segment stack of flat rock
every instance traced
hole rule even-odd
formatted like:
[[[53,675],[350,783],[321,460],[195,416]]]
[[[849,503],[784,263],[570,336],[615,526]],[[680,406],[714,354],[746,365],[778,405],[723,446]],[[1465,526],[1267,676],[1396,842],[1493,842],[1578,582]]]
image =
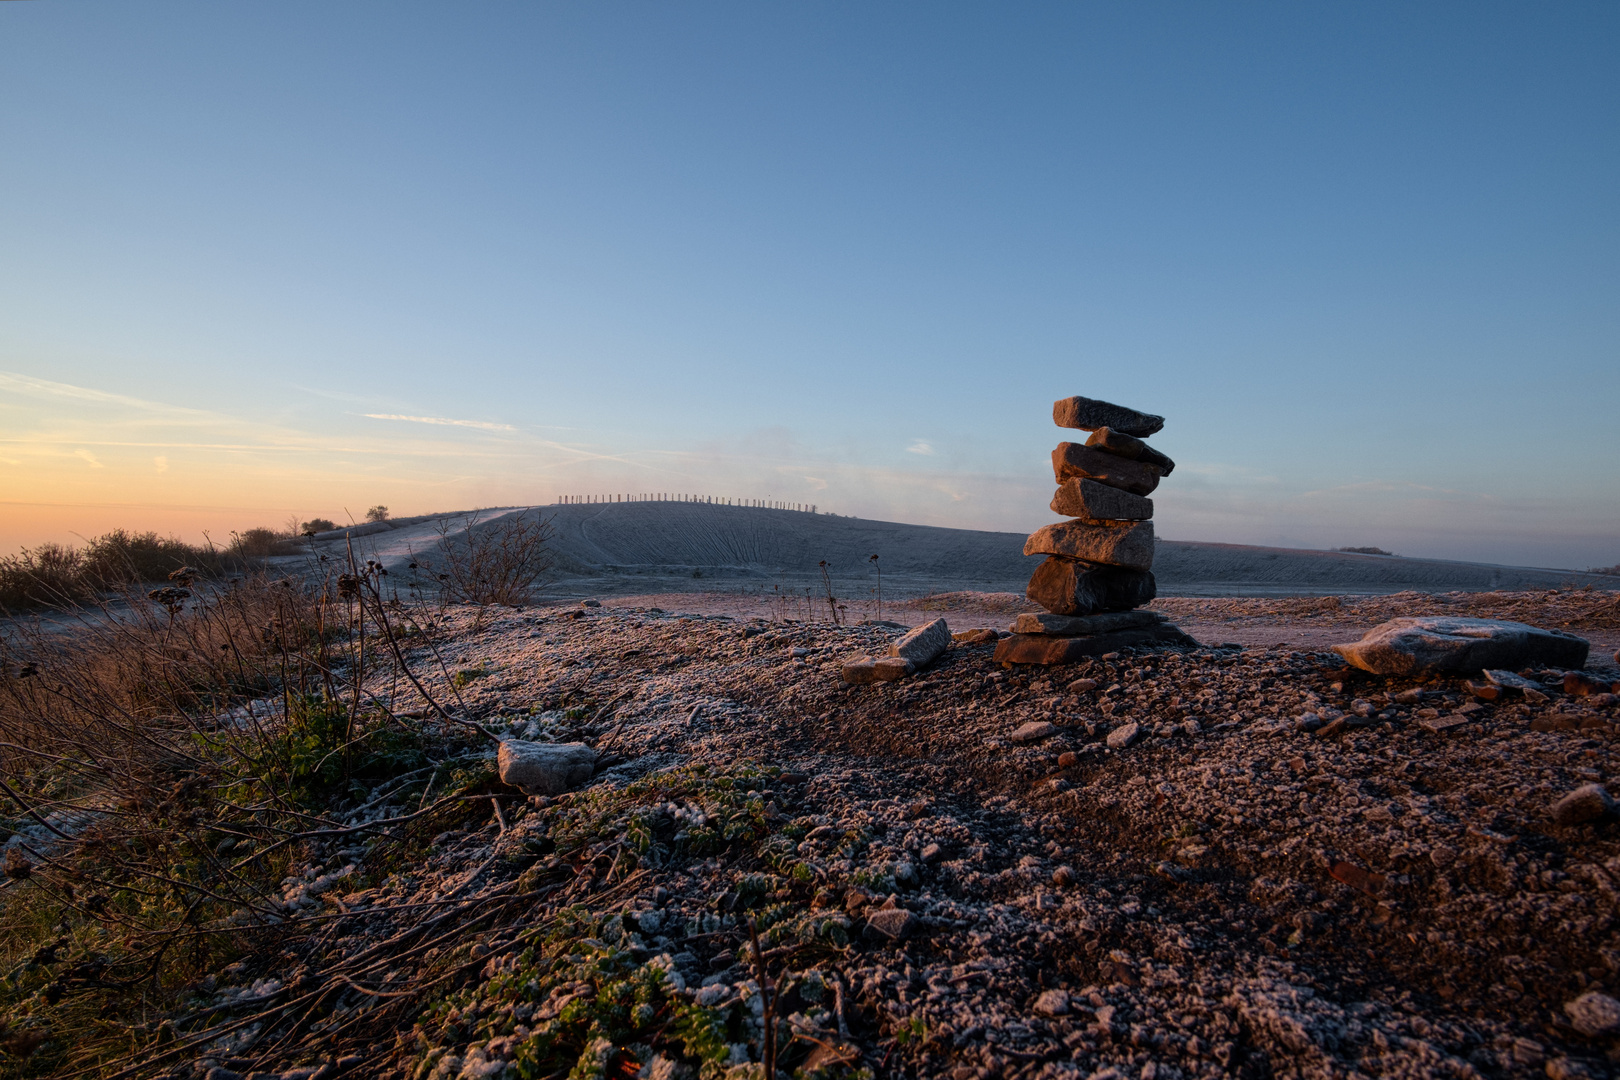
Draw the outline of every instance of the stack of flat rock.
[[[1051,455],[1058,488],[1050,509],[1072,519],[1042,528],[1029,537],[1023,553],[1048,556],[1030,579],[1025,595],[1047,612],[1018,616],[1012,636],[1000,641],[994,659],[1012,663],[1057,664],[1130,646],[1196,646],[1196,642],[1156,613],[1136,609],[1155,598],[1153,504],[1148,497],[1175,466],[1171,459],[1142,440],[1163,428],[1164,418],[1105,402],[1078,396],[1056,401],[1053,414],[1056,425],[1091,432],[1085,443],[1061,442]]]

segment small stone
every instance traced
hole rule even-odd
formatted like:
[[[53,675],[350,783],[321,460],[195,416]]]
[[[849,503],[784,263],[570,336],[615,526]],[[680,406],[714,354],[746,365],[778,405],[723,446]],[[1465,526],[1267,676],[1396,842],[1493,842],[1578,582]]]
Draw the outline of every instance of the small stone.
[[[912,666],[912,670],[919,670],[926,667],[951,647],[952,636],[945,619],[941,618],[910,631],[889,647],[888,655],[906,660]]]
[[[1458,855],[1458,850],[1442,844],[1437,844],[1431,848],[1429,855],[1431,862],[1438,868],[1444,869],[1455,861]]]
[[[936,842],[931,842],[923,847],[920,853],[921,860],[926,863],[932,863],[938,860],[944,852],[941,845]]]
[[[990,628],[975,628],[962,631],[954,632],[951,636],[954,643],[967,645],[994,642],[1000,637],[998,631]]]
[[[867,918],[867,927],[878,934],[891,940],[899,940],[905,938],[915,929],[917,922],[916,918],[910,911],[896,907],[881,909],[869,912]]]
[[[1153,500],[1086,477],[1075,477],[1062,483],[1050,503],[1051,512],[1067,517],[1107,520],[1148,520],[1154,516]]]
[[[1550,1080],[1591,1080],[1595,1074],[1584,1064],[1568,1057],[1559,1057],[1546,1061],[1545,1072]]]
[[[1060,768],[1069,768],[1079,763],[1079,755],[1072,751],[1066,751],[1058,756],[1057,763]]]
[[[1130,522],[1115,522],[1076,520],[1046,526],[1029,535],[1023,550],[1024,555],[1047,554],[1096,563],[1145,570],[1152,568],[1154,554],[1154,530],[1152,521]]]
[[[1060,442],[1051,454],[1055,479],[1060,485],[1072,479],[1085,478],[1140,496],[1149,496],[1158,485],[1162,474],[1156,467],[1096,450],[1077,443]]]
[[[581,601],[581,607],[588,608],[599,608],[602,606],[600,601],[595,599],[588,599]]]
[[[1511,671],[1499,669],[1486,669],[1483,673],[1486,679],[1492,684],[1505,689],[1528,690],[1541,691],[1541,685]]]
[[[1060,733],[1061,729],[1057,726],[1049,722],[1039,721],[1030,721],[1022,725],[1008,736],[1009,741],[1018,744],[1027,744],[1037,742]]]
[[[1069,996],[1066,991],[1059,989],[1052,989],[1041,992],[1034,1005],[1034,1011],[1042,1016],[1053,1017],[1067,1015],[1070,1009],[1069,1002]]]
[[[1584,1035],[1591,1037],[1605,1036],[1620,1033],[1620,1001],[1597,991],[1589,991],[1572,1000],[1565,1003],[1563,1007],[1573,1026]]]
[[[589,780],[593,774],[598,756],[595,750],[582,743],[539,743],[520,740],[508,740],[501,743],[497,754],[499,775],[503,783],[519,788],[529,795],[559,795]]]
[[[1152,572],[1093,564],[1051,555],[1035,570],[1026,589],[1027,598],[1053,614],[1079,616],[1127,610],[1146,604],[1156,597],[1156,585]]]
[[[1073,868],[1067,865],[1060,865],[1053,871],[1052,880],[1055,885],[1062,886],[1069,886],[1075,883],[1077,876]]]
[[[1106,742],[1110,748],[1119,749],[1127,748],[1138,740],[1141,730],[1141,725],[1134,721],[1121,726],[1108,734]]]
[[[1471,695],[1481,700],[1492,701],[1500,697],[1503,691],[1502,687],[1489,682],[1482,683],[1471,681],[1466,681],[1463,686]]]
[[[1155,466],[1167,477],[1174,470],[1174,462],[1166,455],[1150,446],[1139,438],[1111,428],[1105,427],[1094,430],[1086,441],[1087,446]]]
[[[1411,688],[1393,694],[1391,699],[1395,704],[1406,705],[1418,704],[1423,700],[1425,692],[1419,688]]]
[[[1097,680],[1090,678],[1081,678],[1071,681],[1067,686],[1067,691],[1071,693],[1083,693],[1092,691],[1096,689],[1098,685]]]
[[[892,870],[892,876],[897,885],[908,888],[918,885],[919,879],[916,868],[910,861],[902,861],[895,864]]]
[[[1053,419],[1056,426],[1091,431],[1106,427],[1121,433],[1139,438],[1151,436],[1161,430],[1164,424],[1164,418],[1107,402],[1080,396],[1074,396],[1054,402]]]
[[[1372,629],[1359,642],[1331,646],[1333,650],[1356,667],[1378,674],[1408,675],[1420,671],[1470,672],[1485,669],[1515,669],[1538,663],[1578,668],[1585,662],[1589,646],[1586,640],[1561,631],[1542,629],[1513,621],[1442,616],[1396,618]]]
[[[1568,671],[1563,675],[1562,686],[1564,693],[1574,696],[1587,696],[1612,692],[1614,684],[1609,681],[1582,671]]]
[[[1566,827],[1614,818],[1616,811],[1616,805],[1602,784],[1593,783],[1584,785],[1565,795],[1554,807],[1552,813],[1555,823]]]

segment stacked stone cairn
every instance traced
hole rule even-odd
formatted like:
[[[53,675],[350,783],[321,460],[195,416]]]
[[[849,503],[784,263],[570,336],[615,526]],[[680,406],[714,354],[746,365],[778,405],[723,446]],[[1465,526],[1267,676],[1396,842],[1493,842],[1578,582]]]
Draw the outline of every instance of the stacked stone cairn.
[[[1030,579],[1025,595],[1047,611],[1019,616],[1009,637],[1000,639],[994,659],[1008,663],[1057,664],[1131,647],[1196,646],[1196,642],[1155,612],[1137,610],[1156,596],[1152,566],[1155,546],[1150,495],[1175,463],[1142,440],[1163,428],[1164,418],[1105,402],[1077,396],[1056,401],[1053,414],[1056,425],[1091,432],[1085,443],[1061,442],[1051,455],[1058,488],[1050,509],[1072,519],[1039,529],[1026,542],[1024,554],[1048,556]]]

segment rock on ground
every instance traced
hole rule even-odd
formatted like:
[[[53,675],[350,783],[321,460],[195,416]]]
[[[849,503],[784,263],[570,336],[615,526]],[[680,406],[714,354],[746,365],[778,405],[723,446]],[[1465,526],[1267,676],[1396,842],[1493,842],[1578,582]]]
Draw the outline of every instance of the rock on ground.
[[[529,795],[559,795],[589,780],[593,774],[598,755],[594,749],[582,743],[541,743],[518,740],[508,740],[501,743],[498,753],[499,775],[502,782],[519,788]]]
[[[1056,636],[1075,636],[1090,635],[1128,629],[1153,627],[1165,621],[1163,615],[1145,609],[1086,616],[1071,616],[1048,613],[1025,613],[1018,615],[1013,624],[1012,631],[1019,634],[1044,634]]]
[[[1421,671],[1472,672],[1487,669],[1518,669],[1534,664],[1579,668],[1585,663],[1589,647],[1587,641],[1562,631],[1543,629],[1514,621],[1440,616],[1397,618],[1372,629],[1358,642],[1331,647],[1356,668],[1379,674],[1410,674]]]
[[[952,646],[952,635],[945,618],[940,618],[914,629],[903,636],[890,647],[889,655],[906,659],[916,671],[927,667]]]

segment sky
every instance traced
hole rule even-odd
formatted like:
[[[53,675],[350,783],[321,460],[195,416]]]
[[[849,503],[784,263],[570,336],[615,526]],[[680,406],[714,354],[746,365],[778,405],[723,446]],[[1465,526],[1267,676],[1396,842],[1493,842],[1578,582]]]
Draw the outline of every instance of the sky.
[[[814,503],[825,513],[1018,532],[1050,522],[1053,399],[1082,393],[1166,416],[1155,444],[1179,463],[1154,496],[1161,537],[1316,548],[1371,545],[1409,555],[1574,568],[1620,563],[1620,6],[1598,3],[590,3],[118,3],[0,4],[0,553],[125,526],[195,538],[291,520],[547,503],[566,494],[669,492]]]

